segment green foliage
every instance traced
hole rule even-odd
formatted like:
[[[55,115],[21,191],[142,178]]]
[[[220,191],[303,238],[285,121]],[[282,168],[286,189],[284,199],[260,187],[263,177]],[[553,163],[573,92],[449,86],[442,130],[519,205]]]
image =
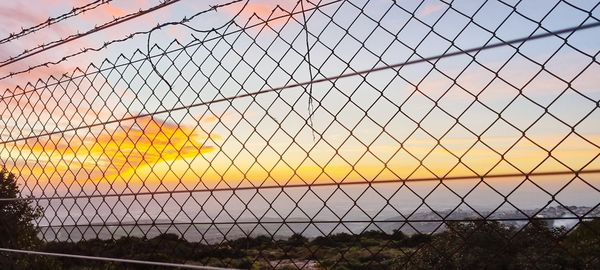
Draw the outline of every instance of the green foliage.
[[[568,235],[564,242],[567,249],[574,256],[580,259],[581,265],[585,269],[600,269],[600,219],[597,219],[580,223],[574,231]]]
[[[38,232],[33,222],[42,215],[42,209],[39,207],[34,207],[31,200],[12,200],[10,201],[0,201],[0,247],[14,249],[27,250],[34,249],[42,244],[37,237]],[[57,269],[52,260],[46,257],[19,255],[3,251],[0,255],[0,269]],[[0,171],[0,198],[7,199],[15,199],[20,197],[20,193],[17,184],[15,175],[2,168]]]
[[[294,234],[288,238],[287,243],[291,245],[304,245],[310,241],[307,238],[300,234]]]
[[[30,200],[16,200],[14,201],[0,201],[0,246],[8,248],[13,248],[17,249],[28,248],[36,245],[40,242],[37,238],[37,231],[32,222],[42,215],[41,208],[32,206]],[[0,198],[5,198],[10,199],[19,197],[19,190],[16,182],[16,178],[14,174],[2,169],[0,172]]]
[[[600,229],[593,232],[583,232],[592,225],[582,223],[573,233],[569,234],[562,228],[552,228],[542,221],[534,220],[521,229],[506,226],[498,222],[478,221],[447,223],[448,230],[432,236],[430,244],[424,246],[414,254],[409,263],[411,269],[572,269],[596,269],[600,267],[598,261],[593,262],[590,258],[599,254],[594,245],[582,247],[580,243],[599,243],[600,237]],[[577,250],[579,254],[568,251],[573,249]]]

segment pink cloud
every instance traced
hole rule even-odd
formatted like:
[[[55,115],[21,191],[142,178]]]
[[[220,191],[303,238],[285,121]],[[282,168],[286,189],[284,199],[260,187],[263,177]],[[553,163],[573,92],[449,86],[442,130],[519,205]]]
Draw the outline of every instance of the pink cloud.
[[[4,7],[0,9],[0,20],[2,23],[0,24],[3,30],[10,32],[19,32],[21,26],[26,25],[32,25],[37,24],[45,20],[34,14],[24,10],[28,10],[20,3],[18,2],[17,6],[11,7]]]
[[[277,26],[282,24],[286,22],[289,16],[285,16],[292,10],[293,6],[283,6],[279,4],[281,3],[270,1],[265,1],[261,2],[249,2],[242,11],[238,20],[238,24],[254,16],[264,21],[270,18],[272,19],[267,23],[271,26]],[[223,10],[230,14],[237,14],[243,6],[243,4],[236,5],[232,5],[224,7]],[[282,17],[277,19],[272,18]]]
[[[420,16],[424,17],[429,16],[437,12],[446,8],[446,4],[439,2],[435,2],[437,3],[429,3],[424,6],[419,10],[417,14]]]

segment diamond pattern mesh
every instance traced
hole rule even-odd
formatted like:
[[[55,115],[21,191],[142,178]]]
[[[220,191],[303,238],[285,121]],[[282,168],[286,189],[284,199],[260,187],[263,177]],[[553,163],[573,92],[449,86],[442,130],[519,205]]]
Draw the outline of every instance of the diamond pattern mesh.
[[[270,269],[325,269],[476,268],[486,268],[485,263],[499,259],[501,267],[550,268],[566,261],[581,268],[598,267],[598,227],[593,223],[600,214],[600,129],[600,100],[598,27],[472,51],[467,50],[597,22],[600,9],[596,1],[473,1],[349,1],[298,2],[292,10],[276,7],[268,19],[253,16],[245,23],[235,21],[219,30],[194,35],[195,41],[183,44],[176,40],[165,47],[156,45],[95,64],[60,78],[47,78],[2,95],[0,156],[6,167],[19,176],[22,192],[44,211],[36,223],[40,238],[51,245],[71,245],[73,254],[183,262],[222,267]],[[136,257],[115,252],[124,237],[146,239],[130,248],[155,250],[152,257]],[[106,241],[104,250],[85,249],[95,241]],[[370,72],[361,72],[405,62],[414,63]]]

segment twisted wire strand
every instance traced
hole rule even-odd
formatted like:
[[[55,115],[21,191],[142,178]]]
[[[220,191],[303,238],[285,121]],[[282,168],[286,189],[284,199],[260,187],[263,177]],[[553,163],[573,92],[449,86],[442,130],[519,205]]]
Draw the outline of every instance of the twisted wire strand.
[[[114,27],[126,22],[162,9],[172,5],[181,1],[182,0],[166,0],[158,5],[151,7],[150,8],[116,18],[99,26],[97,26],[85,32],[71,35],[61,39],[39,45],[33,48],[25,50],[21,53],[4,60],[0,62],[0,68],[36,55],[51,49],[74,41],[97,32]]]
[[[58,60],[54,61],[50,61],[32,66],[22,70],[9,73],[8,75],[0,76],[0,81],[7,79],[20,74],[24,74],[43,67],[47,67],[60,64],[74,57],[93,51],[98,52],[108,47],[113,44],[127,41],[137,36],[149,34],[151,30],[141,31],[132,33],[121,39],[117,39],[105,42],[103,45],[95,48],[91,47],[86,47],[75,53],[64,56]],[[203,41],[206,42],[214,40],[267,24],[274,21],[290,16],[301,14],[302,11],[298,11],[285,15],[275,16],[264,21],[247,26],[233,31],[209,38]],[[191,27],[185,23],[189,22],[198,16],[205,13],[239,2],[244,0],[236,0],[223,4],[215,5],[188,18],[185,18],[179,21],[168,22],[159,24],[158,28],[162,28],[171,25],[182,25],[188,28]],[[118,67],[121,67],[127,64],[118,64],[113,67],[96,70],[75,76],[71,76],[65,74],[55,82],[49,83],[44,86],[47,87],[54,86],[60,83],[80,78],[87,75],[92,75]],[[131,64],[146,60],[152,58],[156,58],[181,51],[191,47],[198,46],[202,43],[200,40],[196,39],[183,47],[157,53],[144,58],[131,61]],[[12,98],[39,90],[44,88],[44,87],[34,87],[31,89],[18,92],[15,91],[21,87],[17,87],[14,92],[7,89],[3,93],[11,93],[8,95],[3,95],[0,100]],[[347,0],[335,0],[315,6],[305,10],[310,11],[329,6]],[[32,85],[30,82],[26,85]]]
[[[109,3],[114,0],[96,0],[85,5],[73,8],[68,12],[55,17],[50,17],[45,21],[33,26],[26,28],[21,28],[21,32],[15,32],[11,33],[6,37],[0,40],[0,45],[22,38],[26,36],[37,32],[68,19],[72,17],[75,17],[86,12],[91,11],[99,7]]]

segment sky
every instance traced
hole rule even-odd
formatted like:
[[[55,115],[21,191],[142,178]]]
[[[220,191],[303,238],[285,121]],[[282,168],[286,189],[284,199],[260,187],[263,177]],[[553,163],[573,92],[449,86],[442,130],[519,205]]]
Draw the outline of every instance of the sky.
[[[594,1],[505,1],[453,1],[451,6],[441,1],[355,1],[320,1],[321,8],[306,13],[307,41],[302,14],[288,15],[302,9],[297,1],[251,0],[244,8],[244,1],[200,15],[187,25],[199,29],[217,28],[233,18],[238,25],[255,25],[241,32],[238,26],[222,27],[221,32],[199,33],[181,25],[166,27],[151,34],[152,54],[177,48],[168,58],[155,58],[153,64],[143,59],[147,51],[147,35],[37,70],[0,81],[0,89],[9,89],[2,95],[0,159],[20,175],[24,185],[35,194],[75,194],[94,191],[131,192],[142,190],[196,189],[237,186],[431,178],[589,170],[600,170],[600,80],[595,79],[599,70],[600,28],[576,32],[567,38],[552,37],[520,44],[518,51],[510,46],[480,52],[474,57],[462,55],[371,73],[366,76],[356,76],[227,101],[215,100],[307,81],[344,74],[480,46],[598,21],[600,10]],[[140,31],[147,31],[158,23],[177,21],[225,1],[182,1],[167,8],[1,68],[1,76],[90,47]],[[117,17],[156,5],[157,1],[141,0],[131,1],[118,0],[10,43],[0,44],[0,58],[6,59],[30,47],[90,29]],[[0,3],[0,37],[87,3],[83,1],[42,0],[33,5],[19,1]],[[310,48],[310,66],[306,63],[307,42]],[[65,73],[76,78],[55,81]],[[271,14],[282,18],[264,23]],[[304,2],[306,8],[315,8],[315,2]]]

